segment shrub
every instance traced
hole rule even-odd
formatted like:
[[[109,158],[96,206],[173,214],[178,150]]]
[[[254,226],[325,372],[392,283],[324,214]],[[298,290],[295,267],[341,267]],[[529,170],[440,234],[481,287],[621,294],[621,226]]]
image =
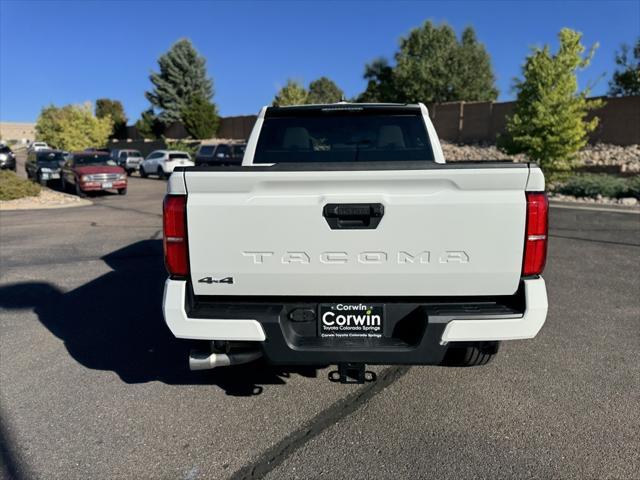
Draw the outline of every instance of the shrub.
[[[633,177],[627,181],[628,185],[628,188],[627,195],[625,196],[634,197],[640,200],[640,175],[638,175]]]
[[[201,142],[197,141],[186,141],[176,140],[174,141],[167,141],[167,148],[173,150],[183,151],[189,153],[193,160],[199,147]]]
[[[12,200],[25,197],[36,196],[40,193],[40,185],[18,177],[14,172],[8,171],[0,171],[0,200]]]
[[[560,193],[577,197],[588,197],[595,198],[599,195],[612,198],[633,197],[640,198],[640,178],[636,177],[629,179],[603,174],[586,174],[573,177],[563,185],[556,190]]]

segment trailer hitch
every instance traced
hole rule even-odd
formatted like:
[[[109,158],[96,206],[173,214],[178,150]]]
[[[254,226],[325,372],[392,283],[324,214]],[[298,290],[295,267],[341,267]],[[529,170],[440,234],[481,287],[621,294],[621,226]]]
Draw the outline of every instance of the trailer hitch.
[[[377,376],[374,371],[366,371],[366,365],[362,363],[341,363],[337,365],[338,369],[329,372],[328,377],[330,381],[345,384],[362,384],[366,382],[373,382],[377,380]]]

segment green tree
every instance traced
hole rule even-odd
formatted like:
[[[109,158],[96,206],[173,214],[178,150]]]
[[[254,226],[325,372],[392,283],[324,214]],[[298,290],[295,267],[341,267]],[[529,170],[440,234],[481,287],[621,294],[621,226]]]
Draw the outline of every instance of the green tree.
[[[37,138],[59,149],[68,150],[79,150],[89,147],[104,147],[112,131],[113,125],[111,117],[98,118],[94,115],[91,103],[88,102],[82,105],[68,105],[60,108],[51,105],[42,109],[36,124],[36,132]]]
[[[397,94],[394,85],[393,69],[389,64],[387,59],[380,57],[365,66],[364,80],[367,80],[367,89],[357,97],[357,101],[366,103],[387,102],[394,102],[398,101]]]
[[[150,139],[154,139],[159,138],[162,134],[163,126],[155,114],[152,108],[150,108],[143,112],[139,120],[135,123],[135,127],[143,138]]]
[[[581,43],[582,34],[566,28],[559,33],[560,46],[557,53],[552,54],[549,47],[536,48],[526,60],[523,70],[523,79],[516,81],[517,98],[513,115],[507,118],[507,134],[499,139],[499,147],[510,154],[523,153],[541,165],[548,179],[553,180],[565,178],[575,166],[577,153],[587,142],[588,134],[596,128],[599,119],[585,120],[589,110],[602,106],[603,102],[595,100],[587,101],[588,89],[578,92],[576,70],[588,67],[597,45],[593,46],[585,56],[585,48]]]
[[[497,99],[498,95],[498,91],[495,85],[495,77],[491,65],[490,58],[483,45],[478,42],[475,32],[472,27],[467,27],[463,32],[455,57],[457,74],[454,78],[453,92],[459,99],[469,101],[493,101]]]
[[[186,106],[182,114],[183,122],[188,133],[195,139],[207,139],[212,137],[217,132],[219,124],[219,119],[216,107],[206,99],[201,96],[194,96]]]
[[[629,58],[629,54],[630,46],[623,44],[620,51],[616,53],[615,62],[619,68],[614,72],[613,77],[609,84],[610,89],[609,94],[613,96],[623,96],[640,95],[640,38],[639,36],[633,49],[633,60]]]
[[[477,41],[474,30],[470,27],[464,30],[461,41],[459,42],[453,29],[447,25],[436,26],[428,20],[422,26],[412,30],[407,37],[401,39],[399,51],[395,55],[396,65],[393,71],[397,100],[407,102],[487,101],[495,100],[498,93],[489,57],[483,45]]]
[[[307,103],[312,104],[318,104],[335,103],[341,101],[344,96],[344,92],[337,86],[335,82],[324,76],[323,76],[309,84]]]
[[[95,114],[97,118],[103,118],[110,116],[113,122],[113,129],[112,136],[116,138],[124,138],[126,135],[126,128],[127,118],[122,103],[117,100],[113,100],[106,98],[101,98],[96,100],[95,109]]]
[[[290,79],[289,79],[284,87],[281,88],[276,95],[273,101],[273,106],[300,105],[307,103],[308,93],[300,82]]]
[[[169,51],[162,55],[158,60],[159,72],[150,74],[150,81],[154,85],[154,89],[145,93],[146,98],[159,112],[158,118],[163,124],[168,125],[176,121],[180,121],[187,105],[194,97],[201,97],[210,102],[213,95],[213,82],[206,74],[206,60],[200,56],[188,39],[181,39],[172,46]]]

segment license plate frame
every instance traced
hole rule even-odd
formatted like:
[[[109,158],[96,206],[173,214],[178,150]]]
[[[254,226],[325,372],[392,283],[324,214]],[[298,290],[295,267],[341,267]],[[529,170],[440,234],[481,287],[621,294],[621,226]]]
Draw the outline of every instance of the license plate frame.
[[[319,337],[326,338],[341,339],[351,341],[360,339],[365,340],[373,338],[383,338],[385,331],[385,304],[375,304],[360,302],[337,302],[335,303],[323,303],[318,305],[317,333]]]

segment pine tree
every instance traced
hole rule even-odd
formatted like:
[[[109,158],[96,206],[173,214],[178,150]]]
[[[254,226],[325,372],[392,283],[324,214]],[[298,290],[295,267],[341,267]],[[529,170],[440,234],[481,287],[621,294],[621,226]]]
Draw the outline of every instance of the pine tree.
[[[200,96],[194,96],[184,109],[182,116],[185,128],[191,137],[198,139],[208,139],[214,136],[218,129],[219,123],[219,119],[216,107],[206,99]]]
[[[587,143],[588,133],[596,128],[599,119],[585,120],[589,110],[603,106],[601,101],[587,99],[589,92],[588,88],[578,93],[576,70],[588,67],[597,44],[584,56],[585,48],[581,43],[581,33],[565,28],[559,33],[560,45],[558,53],[552,54],[548,46],[536,48],[526,60],[523,70],[523,79],[516,81],[517,97],[514,114],[507,119],[507,134],[499,139],[499,147],[510,154],[523,153],[541,165],[548,179],[553,180],[564,179],[575,167],[577,152]]]
[[[491,65],[490,58],[483,45],[478,42],[475,32],[470,26],[463,31],[460,44],[458,45],[455,57],[457,74],[453,77],[453,97],[467,101],[494,101],[498,95],[498,91],[495,85],[495,77]]]
[[[154,112],[152,108],[150,108],[142,113],[140,119],[134,124],[139,133],[143,138],[150,139],[159,138],[162,133],[163,127]]]
[[[158,118],[163,124],[168,125],[176,121],[181,121],[183,113],[189,102],[195,97],[200,97],[210,101],[213,95],[213,82],[206,74],[206,60],[200,56],[188,39],[181,39],[172,46],[169,51],[162,55],[158,61],[160,72],[150,74],[150,80],[154,86],[153,90],[145,93],[146,98],[159,112]]]

